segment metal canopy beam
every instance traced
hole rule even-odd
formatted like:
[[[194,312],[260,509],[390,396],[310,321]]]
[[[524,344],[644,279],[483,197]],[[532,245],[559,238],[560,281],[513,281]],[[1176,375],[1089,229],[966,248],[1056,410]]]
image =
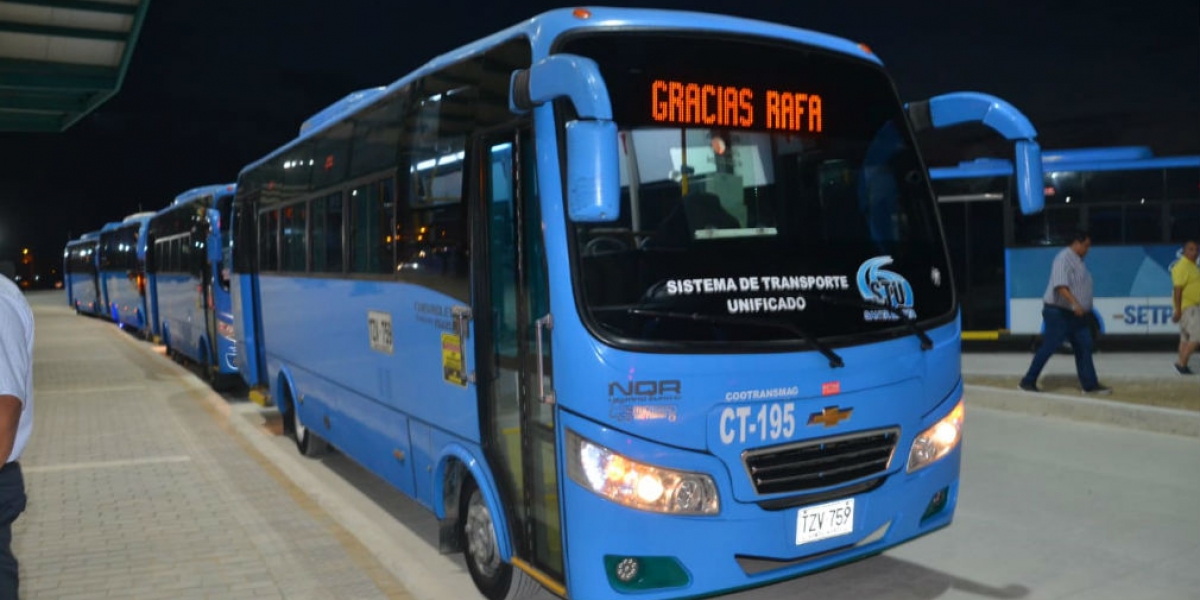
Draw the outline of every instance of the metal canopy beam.
[[[71,27],[22,23],[7,21],[0,21],[0,33],[4,32],[46,36],[123,42],[128,36],[128,32]]]
[[[107,2],[98,0],[0,0],[0,131],[63,131],[109,99],[120,89],[151,0],[131,0]]]
[[[56,114],[33,114],[11,113],[0,113],[0,130],[11,132],[38,132],[61,131],[63,127],[63,116]]]
[[[28,91],[33,92],[50,90],[61,91],[105,91],[115,89],[118,84],[119,70],[114,68],[35,61],[29,61],[0,59],[0,90]]]
[[[93,94],[81,93],[50,93],[40,94],[28,93],[14,94],[0,89],[0,115],[7,111],[25,111],[57,113],[71,113],[80,112],[86,109],[92,100]]]
[[[20,4],[51,8],[58,8],[91,12],[125,15],[136,15],[138,8],[138,4],[118,4],[88,0],[3,0],[13,4]]]

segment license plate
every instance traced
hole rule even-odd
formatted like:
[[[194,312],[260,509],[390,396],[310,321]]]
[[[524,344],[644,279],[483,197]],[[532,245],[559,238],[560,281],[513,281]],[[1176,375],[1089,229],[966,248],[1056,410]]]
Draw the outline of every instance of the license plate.
[[[855,499],[850,498],[833,502],[802,508],[797,515],[795,544],[800,545],[847,534],[853,531]]]

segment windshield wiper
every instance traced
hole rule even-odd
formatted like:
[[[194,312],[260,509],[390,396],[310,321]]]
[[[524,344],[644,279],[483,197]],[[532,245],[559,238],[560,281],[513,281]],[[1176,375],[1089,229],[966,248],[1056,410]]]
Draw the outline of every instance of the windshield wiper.
[[[844,361],[840,356],[810,333],[800,327],[784,322],[763,320],[744,317],[738,317],[718,315],[709,315],[697,313],[688,313],[630,308],[627,314],[649,317],[687,320],[715,324],[738,325],[747,325],[761,327],[771,327],[785,330],[797,335],[809,343],[828,359],[830,368],[839,368],[844,367]]]
[[[919,338],[921,350],[926,351],[932,349],[933,343],[926,333],[918,326],[914,320],[902,311],[888,304],[879,304],[853,298],[845,298],[823,294],[818,298],[825,303],[859,308],[865,310],[884,310],[894,315]]]

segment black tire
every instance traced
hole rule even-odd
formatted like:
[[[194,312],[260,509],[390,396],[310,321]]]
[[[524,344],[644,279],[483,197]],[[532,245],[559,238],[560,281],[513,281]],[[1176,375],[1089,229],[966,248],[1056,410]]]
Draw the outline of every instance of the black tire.
[[[303,425],[299,417],[297,401],[290,389],[285,387],[285,392],[289,399],[288,417],[291,424],[291,433],[301,455],[314,458],[324,455],[328,449],[328,445],[326,441]]]
[[[489,600],[518,600],[533,597],[541,587],[526,573],[501,560],[496,539],[496,527],[478,486],[471,477],[467,477],[464,481],[460,496],[460,519],[459,532],[468,570],[478,590]]]
[[[235,386],[236,382],[234,377],[229,374],[222,374],[216,366],[210,364],[205,367],[205,373],[206,379],[212,389],[218,392],[226,392],[232,390]]]

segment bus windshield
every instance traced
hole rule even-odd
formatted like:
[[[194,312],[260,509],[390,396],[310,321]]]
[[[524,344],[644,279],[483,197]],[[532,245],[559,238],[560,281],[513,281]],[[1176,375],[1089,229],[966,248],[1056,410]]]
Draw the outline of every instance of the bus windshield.
[[[842,344],[835,338],[901,330],[904,320],[928,325],[954,318],[954,296],[929,183],[890,80],[877,65],[804,46],[780,45],[758,39],[706,39],[673,34],[599,35],[569,39],[560,50],[596,60],[609,90],[620,137],[621,216],[615,223],[576,223],[573,234],[579,296],[595,332],[614,342],[658,343],[797,342],[819,338]]]

